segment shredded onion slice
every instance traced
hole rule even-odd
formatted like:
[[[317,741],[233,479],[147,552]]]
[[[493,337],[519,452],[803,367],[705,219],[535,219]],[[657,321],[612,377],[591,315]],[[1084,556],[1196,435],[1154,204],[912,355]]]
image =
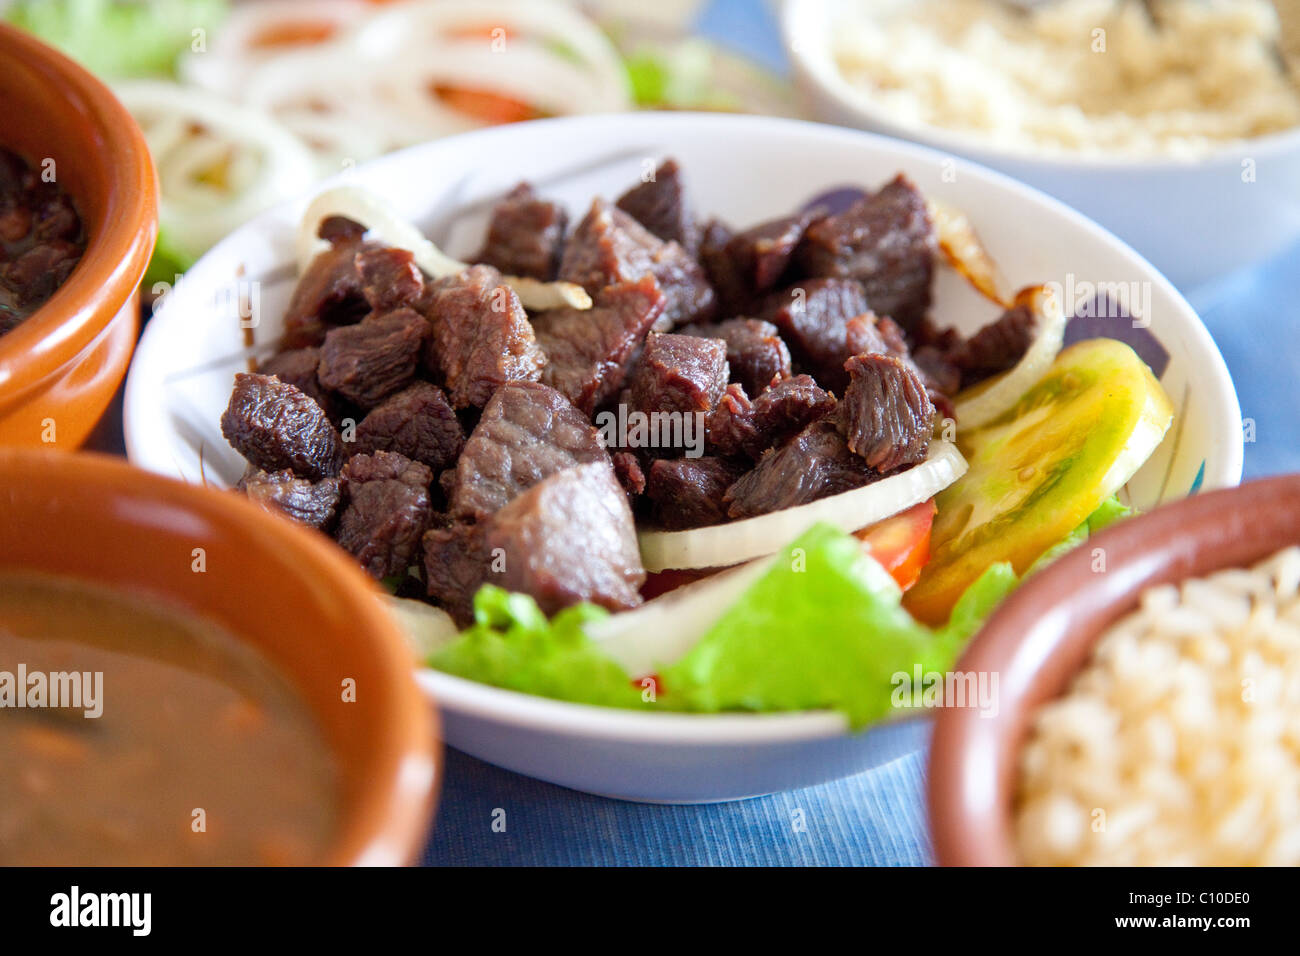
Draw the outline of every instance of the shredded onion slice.
[[[171,244],[194,258],[247,220],[315,178],[315,163],[309,150],[297,137],[267,115],[208,92],[159,81],[132,81],[115,85],[116,93],[141,126],[160,177],[160,218]]]
[[[940,250],[949,266],[965,278],[974,289],[987,299],[1006,308],[1010,304],[1007,298],[1000,290],[999,272],[995,263],[980,239],[966,214],[957,208],[929,199],[928,204],[929,212],[936,229]]]
[[[955,413],[959,426],[964,429],[978,428],[994,420],[1013,405],[1044,376],[1060,351],[1063,343],[1066,319],[1060,302],[1049,286],[1030,286],[1016,293],[1014,304],[1027,306],[1037,321],[1035,338],[1017,365],[1001,375],[958,394],[955,401]]]
[[[638,536],[642,561],[648,571],[718,567],[724,567],[776,553],[817,522],[826,522],[850,533],[873,524],[931,498],[967,471],[966,460],[952,443],[937,439],[932,442],[927,460],[910,469],[866,486],[795,507],[729,523],[681,531],[643,531]]]
[[[413,224],[396,213],[389,205],[373,194],[354,186],[340,186],[322,192],[308,205],[297,236],[297,258],[300,271],[304,271],[316,255],[329,245],[317,237],[321,223],[332,216],[341,216],[360,224],[386,245],[411,251],[421,269],[433,278],[441,278],[458,274],[468,268],[468,264],[447,256]],[[514,290],[525,308],[540,310],[568,307],[583,310],[591,308],[593,300],[581,286],[565,282],[541,282],[534,279],[506,276],[503,281]]]
[[[341,161],[357,162],[371,155],[483,126],[491,120],[445,104],[437,89],[442,86],[496,94],[545,115],[627,111],[633,107],[630,85],[618,53],[602,30],[578,9],[554,0],[415,0],[388,5],[342,0],[308,4],[293,0],[264,0],[238,6],[206,51],[186,54],[178,65],[181,76],[208,89],[264,109],[305,138],[318,153],[323,171],[337,171]],[[339,135],[344,129],[361,127],[362,133],[352,149]]]
[[[435,651],[456,639],[460,632],[453,620],[445,611],[418,600],[387,595],[381,595],[388,610],[401,626],[413,651],[420,660],[425,660]]]
[[[754,561],[687,584],[654,598],[637,608],[616,614],[585,627],[587,634],[603,651],[633,676],[644,676],[675,662],[690,650],[728,608],[771,566],[771,558]]]

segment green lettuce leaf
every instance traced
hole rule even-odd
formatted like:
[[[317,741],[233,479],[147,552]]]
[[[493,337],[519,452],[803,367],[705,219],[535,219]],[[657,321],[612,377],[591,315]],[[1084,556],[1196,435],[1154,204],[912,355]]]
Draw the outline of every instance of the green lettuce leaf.
[[[1098,507],[1087,520],[1060,542],[1041,555],[1026,571],[1025,576],[1029,576],[1045,567],[1088,540],[1091,535],[1095,535],[1108,526],[1135,513],[1133,509],[1121,503],[1117,497],[1111,496]]]
[[[584,603],[561,611],[549,621],[531,597],[506,591],[493,585],[484,585],[475,596],[475,623],[451,643],[434,652],[428,663],[442,671],[499,687],[567,701],[617,707],[642,707],[642,690],[633,686],[631,677],[599,650],[582,629],[585,624],[607,616],[606,610]]]
[[[172,75],[177,57],[196,42],[195,30],[211,31],[224,17],[229,7],[225,0],[20,0],[5,10],[5,19],[45,40],[105,79]],[[212,39],[206,32],[200,35],[204,43]]]
[[[844,713],[856,728],[891,714],[894,676],[920,665],[927,671],[947,671],[993,608],[1018,584],[1010,564],[994,565],[965,592],[946,627],[935,630],[915,621],[900,605],[901,590],[879,564],[864,553],[855,537],[821,524],[811,529],[782,553],[767,573],[724,613],[694,648],[659,676],[654,696],[646,693],[585,634],[584,626],[607,615],[604,610],[585,604],[562,611],[549,621],[531,598],[486,584],[475,597],[475,624],[429,658],[432,667],[479,682],[554,699],[616,707],[701,712],[830,709]]]
[[[920,664],[925,670],[946,671],[987,614],[1017,582],[1009,565],[997,565],[975,582],[959,602],[948,625],[936,631],[915,621],[900,605],[901,591],[880,565],[864,553],[855,537],[821,524],[809,530],[777,559],[770,570],[743,595],[681,660],[663,672],[663,698],[679,709],[701,712],[830,709],[843,713],[855,728],[887,717],[892,711],[891,692],[895,676]]]
[[[188,269],[193,266],[196,258],[178,247],[171,239],[168,230],[164,227],[160,227],[154,250],[142,281],[142,285],[147,292],[160,283],[170,288],[174,286]]]

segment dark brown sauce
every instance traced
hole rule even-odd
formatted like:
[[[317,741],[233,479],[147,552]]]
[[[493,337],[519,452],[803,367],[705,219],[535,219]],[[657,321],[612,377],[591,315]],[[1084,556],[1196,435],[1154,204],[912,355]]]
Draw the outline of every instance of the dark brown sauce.
[[[0,865],[73,865],[302,864],[320,861],[337,825],[339,770],[304,701],[259,653],[218,626],[161,603],[54,577],[0,573],[0,750],[6,766],[0,776]],[[20,666],[26,669],[29,697],[33,673],[101,672],[97,717],[86,717],[86,697],[79,707],[17,708],[13,697]]]

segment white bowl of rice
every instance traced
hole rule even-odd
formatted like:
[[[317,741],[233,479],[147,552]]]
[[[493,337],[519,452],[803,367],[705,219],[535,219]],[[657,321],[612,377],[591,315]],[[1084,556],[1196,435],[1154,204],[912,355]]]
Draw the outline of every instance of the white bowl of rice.
[[[1116,527],[1036,576],[1000,608],[957,665],[958,673],[997,674],[998,706],[991,720],[975,709],[946,708],[937,722],[931,756],[930,811],[938,860],[953,865],[1300,865],[1300,476],[1286,476],[1187,499]]]
[[[810,113],[823,120],[910,139],[989,165],[1067,201],[1128,241],[1180,287],[1187,288],[1267,259],[1300,238],[1300,80],[1300,67],[1285,71],[1278,53],[1300,43],[1285,33],[1269,0],[1154,0],[1158,22],[1151,21],[1143,4],[1108,0],[1054,0],[1022,14],[1003,0],[787,0],[782,15],[783,36],[795,79]]]

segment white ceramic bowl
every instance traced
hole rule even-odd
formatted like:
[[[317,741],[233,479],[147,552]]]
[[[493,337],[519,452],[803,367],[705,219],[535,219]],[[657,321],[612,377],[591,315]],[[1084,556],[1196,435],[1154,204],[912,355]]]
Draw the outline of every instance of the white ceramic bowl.
[[[579,215],[596,193],[614,197],[636,179],[647,160],[673,155],[682,163],[698,210],[744,226],[788,211],[828,188],[849,184],[878,185],[902,169],[925,193],[968,211],[1013,286],[1076,276],[1115,282],[1136,282],[1151,295],[1150,329],[1166,356],[1161,377],[1178,410],[1178,425],[1128,489],[1141,508],[1183,496],[1195,487],[1237,484],[1242,462],[1240,414],[1231,381],[1213,342],[1187,303],[1152,267],[1109,234],[1059,203],[995,173],[962,163],[955,181],[944,181],[942,154],[859,132],[787,120],[699,114],[635,114],[544,121],[493,129],[422,145],[356,168],[349,178],[395,203],[454,253],[465,254],[479,244],[488,202],[525,177]],[[425,670],[420,679],[442,705],[447,743],[500,766],[582,790],[636,800],[694,802],[732,799],[808,785],[866,769],[920,746],[928,722],[915,719],[850,735],[839,717],[828,714],[696,716],[623,712],[534,698]],[[273,341],[294,280],[291,245],[305,197],[269,211],[224,240],[191,270],[148,325],[128,381],[124,422],[130,460],[143,467],[195,481],[229,485],[242,473],[242,460],[221,438],[218,424],[244,344],[235,285],[241,281],[255,306],[249,323],[257,342]],[[970,330],[995,316],[996,310],[945,269],[936,283],[936,316]],[[453,223],[456,209],[478,210]]]
[[[1300,238],[1300,128],[1224,148],[1195,161],[1084,158],[1076,159],[1024,155],[988,144],[974,136],[929,125],[905,125],[872,105],[867,95],[844,79],[829,53],[834,30],[845,8],[863,10],[854,0],[786,0],[781,17],[783,41],[807,114],[821,120],[912,140],[990,166],[1067,202],[1126,240],[1184,290],[1269,258]]]

